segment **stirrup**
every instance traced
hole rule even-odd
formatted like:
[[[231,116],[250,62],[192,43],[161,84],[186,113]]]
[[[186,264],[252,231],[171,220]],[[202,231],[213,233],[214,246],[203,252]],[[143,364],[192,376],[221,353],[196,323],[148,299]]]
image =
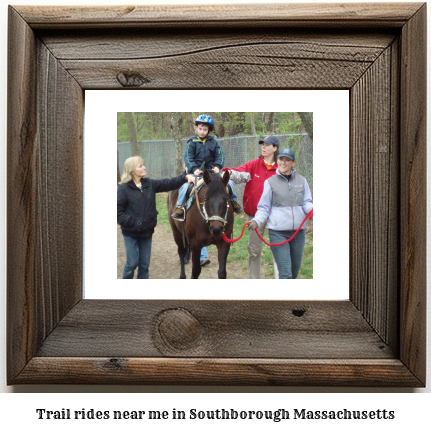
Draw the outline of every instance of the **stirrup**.
[[[174,212],[171,216],[172,219],[179,221],[184,222],[186,214],[186,212],[184,206],[177,206]],[[182,216],[177,213],[176,212],[177,209],[182,209],[183,211],[183,212]]]

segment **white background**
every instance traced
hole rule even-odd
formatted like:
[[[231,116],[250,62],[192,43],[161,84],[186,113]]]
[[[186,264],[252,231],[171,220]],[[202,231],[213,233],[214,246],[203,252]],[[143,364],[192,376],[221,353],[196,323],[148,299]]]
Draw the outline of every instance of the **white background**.
[[[349,295],[349,96],[348,90],[330,91],[247,90],[204,91],[182,90],[145,91],[145,99],[140,91],[94,91],[86,91],[85,112],[85,139],[84,150],[85,180],[84,220],[85,234],[85,298],[118,299],[122,298],[149,299],[267,299],[316,300],[347,299]],[[100,160],[100,143],[104,143],[104,165],[114,172],[116,165],[117,112],[130,111],[135,112],[156,111],[204,112],[219,111],[254,111],[313,112],[313,172],[314,183],[313,200],[315,213],[313,220],[313,280],[271,280],[263,283],[259,280],[248,281],[247,286],[234,280],[206,280],[204,290],[200,280],[190,280],[191,266],[186,267],[187,279],[174,281],[159,280],[154,290],[154,281],[130,280],[117,279],[116,189],[107,187],[102,188],[93,186],[100,184],[100,169],[92,161]],[[179,278],[180,267],[166,270],[176,272]],[[100,218],[100,208],[104,209],[105,217]],[[103,272],[95,262],[103,263]],[[247,247],[246,241],[242,239],[243,248]],[[175,246],[171,253],[177,255]],[[102,243],[100,232],[104,233]],[[153,250],[158,244],[153,242]]]
[[[61,427],[63,431],[94,430],[95,425],[108,430],[118,430],[119,425],[115,423],[96,423],[92,421],[70,422],[42,422],[35,419],[35,408],[58,409],[69,407],[73,409],[150,409],[169,410],[173,408],[186,409],[196,407],[211,409],[223,407],[232,408],[262,409],[295,408],[299,405],[309,409],[341,409],[345,408],[366,409],[396,409],[397,417],[393,422],[371,421],[363,421],[354,423],[341,421],[304,421],[300,423],[264,423],[265,427],[278,429],[301,425],[303,431],[313,431],[323,428],[329,427],[333,430],[385,430],[387,426],[394,430],[407,430],[418,425],[425,429],[429,422],[429,408],[431,404],[431,374],[428,367],[428,385],[427,389],[375,388],[298,388],[248,387],[244,388],[232,387],[201,387],[109,386],[47,385],[19,386],[7,387],[5,381],[5,265],[3,259],[0,271],[2,278],[0,304],[2,310],[0,356],[1,371],[0,376],[0,424],[3,430],[25,428],[29,430],[58,431]],[[2,146],[5,151],[6,97],[6,65],[7,5],[5,1],[1,3],[1,78],[3,85],[0,85],[1,100],[5,102],[0,105],[0,125],[2,132]],[[185,423],[182,427],[214,430],[222,428],[237,429],[243,425],[252,430],[262,430],[262,422],[251,421],[246,423],[216,422]],[[88,5],[93,4],[102,5],[123,3],[118,0],[84,1],[63,0],[49,1],[15,0],[13,4],[23,4]],[[150,428],[153,424],[140,423],[121,423],[120,427],[140,431]],[[142,1],[134,0],[134,4],[170,4],[174,1]],[[5,214],[5,189],[0,192],[1,215]],[[224,3],[263,3],[262,1],[246,0],[248,1],[231,0]],[[5,227],[3,222],[0,232],[0,240],[5,246]],[[429,349],[431,328],[428,322],[428,366],[431,356]],[[182,0],[183,4],[204,4],[197,0]],[[0,166],[5,173],[5,160],[1,159]],[[123,393],[91,395],[91,392],[106,393]],[[223,1],[213,0],[209,3],[223,3]],[[4,259],[6,251],[4,247],[2,253]],[[173,394],[158,394],[170,391]],[[428,298],[428,312],[431,307]],[[272,3],[284,3],[275,0]],[[217,394],[213,392],[221,392],[226,394]],[[34,395],[24,393],[39,393]],[[233,392],[245,392],[239,394]]]

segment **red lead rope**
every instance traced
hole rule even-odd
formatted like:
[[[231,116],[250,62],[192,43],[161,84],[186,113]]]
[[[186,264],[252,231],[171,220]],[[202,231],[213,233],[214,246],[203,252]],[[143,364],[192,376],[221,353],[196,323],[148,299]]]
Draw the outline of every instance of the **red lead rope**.
[[[299,227],[292,236],[288,239],[280,243],[270,244],[264,239],[258,231],[256,228],[256,233],[259,237],[266,245],[271,246],[279,246],[291,241],[297,234],[300,230],[307,219],[312,219],[313,215],[313,208],[305,217]],[[245,229],[246,226],[250,225],[250,222],[244,224],[241,235],[238,238],[234,239],[228,239],[224,232],[221,237],[228,243],[232,243],[236,242],[241,239],[244,233]]]

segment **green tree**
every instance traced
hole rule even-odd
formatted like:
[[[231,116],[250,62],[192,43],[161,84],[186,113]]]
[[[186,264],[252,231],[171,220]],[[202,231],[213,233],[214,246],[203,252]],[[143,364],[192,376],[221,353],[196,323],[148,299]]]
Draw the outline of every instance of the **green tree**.
[[[118,112],[117,115],[117,142],[124,142],[129,140],[129,135],[125,114],[124,112]]]

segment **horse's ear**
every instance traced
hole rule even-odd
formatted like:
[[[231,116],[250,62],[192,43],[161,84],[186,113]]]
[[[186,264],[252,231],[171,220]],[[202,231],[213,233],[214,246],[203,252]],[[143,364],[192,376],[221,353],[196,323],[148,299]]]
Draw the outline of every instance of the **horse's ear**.
[[[223,178],[223,182],[226,186],[228,184],[230,177],[229,171],[227,170],[226,170],[223,175],[222,180]]]
[[[208,185],[211,181],[210,175],[209,175],[208,171],[205,170],[203,175],[204,183]]]

